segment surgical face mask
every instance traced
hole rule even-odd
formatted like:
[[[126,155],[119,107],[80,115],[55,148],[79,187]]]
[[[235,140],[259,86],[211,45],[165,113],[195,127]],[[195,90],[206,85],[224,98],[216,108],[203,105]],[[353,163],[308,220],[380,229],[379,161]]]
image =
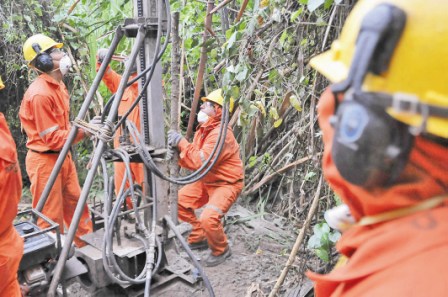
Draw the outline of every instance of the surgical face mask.
[[[72,65],[72,63],[70,59],[66,54],[60,61],[59,64],[59,68],[63,76],[64,75],[69,72],[69,70]]]
[[[197,119],[199,123],[203,123],[207,121],[209,117],[207,114],[202,111],[199,111],[198,116],[197,114]]]

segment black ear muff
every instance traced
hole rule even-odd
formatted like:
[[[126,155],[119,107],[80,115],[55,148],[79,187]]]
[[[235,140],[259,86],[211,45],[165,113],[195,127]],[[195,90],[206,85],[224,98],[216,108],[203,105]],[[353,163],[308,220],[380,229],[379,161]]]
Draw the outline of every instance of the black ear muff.
[[[367,188],[391,185],[401,173],[408,159],[414,138],[410,132],[408,126],[396,120],[386,113],[384,108],[368,104],[359,100],[346,100],[341,103],[332,119],[332,123],[335,129],[335,134],[332,146],[332,157],[339,172],[344,179],[353,184]]]
[[[33,50],[37,53],[37,55],[34,61],[34,66],[39,70],[43,72],[47,72],[53,70],[54,64],[52,57],[48,53],[44,52],[42,52],[40,45],[36,43],[35,42],[32,46]]]
[[[385,111],[385,107],[377,104],[375,95],[364,93],[362,87],[365,77],[369,72],[379,75],[387,70],[396,46],[403,32],[406,22],[406,13],[399,8],[389,4],[380,4],[371,10],[363,19],[356,43],[356,48],[347,77],[344,81],[332,86],[332,90],[335,95],[345,93],[344,99],[337,108],[331,120],[335,131],[332,147],[332,157],[339,172],[348,182],[366,188],[391,185],[401,173],[407,161],[414,140],[408,126],[394,119]]]

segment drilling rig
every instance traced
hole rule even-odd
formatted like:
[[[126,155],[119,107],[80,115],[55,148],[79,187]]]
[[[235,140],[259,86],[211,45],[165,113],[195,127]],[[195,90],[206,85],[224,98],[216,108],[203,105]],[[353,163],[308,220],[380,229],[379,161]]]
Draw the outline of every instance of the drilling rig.
[[[87,94],[36,208],[18,215],[27,219],[17,224],[16,228],[25,239],[25,254],[19,270],[19,280],[29,286],[32,296],[49,296],[66,295],[65,285],[67,280],[76,278],[87,291],[94,293],[113,286],[124,296],[148,296],[156,289],[176,279],[194,285],[198,280],[202,280],[210,296],[214,296],[213,289],[201,266],[182,237],[185,225],[177,225],[177,213],[171,212],[168,198],[170,182],[183,185],[199,180],[212,168],[224,144],[229,117],[228,106],[224,105],[219,139],[211,155],[198,170],[184,177],[168,177],[166,155],[169,150],[165,143],[164,110],[162,95],[162,72],[160,60],[169,42],[171,23],[169,0],[134,0],[134,18],[125,19],[122,25],[117,27],[109,49]],[[107,103],[102,113],[101,126],[93,131],[96,143],[92,155],[91,164],[70,226],[64,238],[59,234],[57,225],[46,218],[41,213],[55,180],[75,138],[79,128],[86,125],[85,118],[95,93],[119,43],[124,38],[133,38],[133,47],[127,60],[119,87]],[[80,219],[95,177],[100,172],[103,178],[104,189],[102,198],[90,204],[94,232],[86,235],[82,238],[88,245],[78,249],[72,244]],[[139,95],[131,109],[139,105],[141,117],[141,128],[126,119],[131,110],[118,119],[118,108],[125,89],[138,80]],[[122,187],[116,195],[107,169],[110,162],[123,162],[126,169],[125,179],[131,184],[126,190]],[[132,162],[143,163],[145,176],[143,188],[133,182],[129,167]],[[189,256],[191,262],[179,257],[172,247],[174,238],[178,240]],[[120,127],[124,133],[119,146],[114,148],[111,142]],[[37,219],[47,220],[49,227],[42,230],[36,224]],[[133,209],[126,209],[126,197],[131,197]],[[137,65],[137,76],[131,79],[131,69]]]

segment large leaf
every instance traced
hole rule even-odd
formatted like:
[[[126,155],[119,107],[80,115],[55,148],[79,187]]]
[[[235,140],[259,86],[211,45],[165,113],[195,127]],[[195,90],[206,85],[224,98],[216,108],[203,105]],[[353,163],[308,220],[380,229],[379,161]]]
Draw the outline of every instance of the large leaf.
[[[312,12],[317,9],[317,8],[323,4],[324,4],[325,0],[308,0],[308,2],[307,7],[310,12]]]
[[[246,79],[248,73],[248,69],[245,65],[238,68],[241,68],[239,69],[238,69],[238,73],[235,78],[237,80],[241,82]]]
[[[237,36],[237,31],[235,31],[231,36],[227,42],[227,46],[226,47],[227,49],[231,49],[233,46],[236,40]]]

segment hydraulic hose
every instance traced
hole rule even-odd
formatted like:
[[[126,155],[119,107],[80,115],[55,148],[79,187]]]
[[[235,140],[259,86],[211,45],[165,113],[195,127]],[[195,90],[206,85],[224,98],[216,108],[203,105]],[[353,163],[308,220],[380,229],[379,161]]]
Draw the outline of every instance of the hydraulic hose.
[[[225,139],[227,134],[227,125],[229,116],[228,112],[228,108],[225,106],[223,110],[223,114],[221,122],[220,132],[218,137],[218,141],[209,157],[200,168],[190,175],[185,177],[177,178],[172,178],[165,175],[158,169],[151,156],[146,150],[142,140],[135,126],[132,122],[128,122],[128,127],[130,134],[134,139],[134,143],[138,144],[137,147],[138,152],[142,159],[144,163],[154,174],[163,179],[174,183],[183,185],[191,183],[197,181],[206,175],[211,169],[217,161],[225,143]],[[214,159],[210,165],[207,165],[213,157]],[[217,152],[216,157],[215,154],[216,150]],[[204,167],[209,166],[206,168]]]
[[[164,219],[168,225],[174,233],[182,245],[192,261],[197,269],[198,269],[204,281],[206,287],[211,297],[215,297],[214,292],[210,282],[202,267],[189,247],[188,244],[180,233],[176,228],[176,226],[173,222],[170,216],[166,215],[165,214]]]
[[[103,243],[103,265],[108,276],[117,283],[122,285],[146,283],[151,277],[153,275],[152,271],[156,272],[162,260],[162,247],[160,242],[154,232],[151,235],[146,228],[140,216],[135,197],[134,187],[139,186],[133,184],[132,176],[130,168],[130,162],[128,153],[120,148],[113,151],[116,156],[120,157],[125,165],[126,172],[119,193],[118,198],[112,209],[106,206],[104,215],[105,221],[105,231]],[[141,241],[144,247],[147,259],[147,262],[141,273],[136,278],[132,278],[124,273],[116,261],[113,251],[113,227],[119,215],[121,206],[129,195],[133,201],[138,230],[142,230],[145,236],[143,237],[135,233],[131,234],[131,236]],[[123,189],[126,178],[132,186],[123,193]],[[156,245],[158,249],[158,254],[157,261],[154,266],[154,257]],[[108,174],[103,169],[103,174]],[[103,167],[106,162],[102,162]],[[107,175],[104,180],[108,180]],[[106,205],[110,204],[106,200]],[[147,266],[151,263],[151,267]],[[148,259],[152,259],[150,262]]]

